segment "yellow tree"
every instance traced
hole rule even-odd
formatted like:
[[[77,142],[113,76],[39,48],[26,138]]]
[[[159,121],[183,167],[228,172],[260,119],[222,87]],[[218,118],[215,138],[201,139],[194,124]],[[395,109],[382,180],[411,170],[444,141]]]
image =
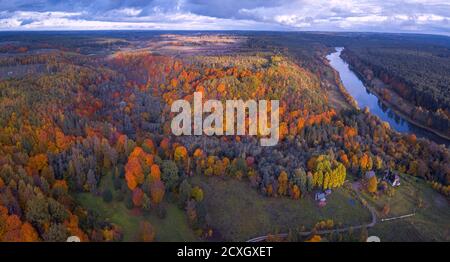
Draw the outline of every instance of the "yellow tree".
[[[371,176],[373,177],[369,178],[368,182],[367,187],[368,192],[373,193],[375,193],[377,191],[377,187],[378,183],[376,176]]]
[[[174,155],[174,160],[177,161],[183,161],[187,158],[188,152],[187,154],[187,149],[183,146],[178,146],[175,148]]]
[[[203,200],[203,191],[200,187],[196,186],[192,188],[191,195],[197,202],[199,202]]]
[[[288,177],[287,173],[283,170],[280,174],[278,178],[278,194],[282,196],[286,195],[287,188],[288,184]]]
[[[325,173],[323,180],[323,185],[322,185],[324,190],[331,188],[331,174],[334,174],[332,173],[326,172],[328,173]]]
[[[146,221],[142,222],[141,221],[140,228],[141,240],[144,242],[153,242],[155,238],[155,231],[150,223]]]
[[[301,195],[301,193],[299,187],[297,185],[293,185],[292,188],[292,198],[295,199],[299,199]]]

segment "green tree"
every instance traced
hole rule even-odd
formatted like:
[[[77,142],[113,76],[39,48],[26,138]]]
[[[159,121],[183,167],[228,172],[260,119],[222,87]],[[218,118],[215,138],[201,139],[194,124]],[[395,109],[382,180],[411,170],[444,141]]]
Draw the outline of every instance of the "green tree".
[[[142,209],[143,211],[147,211],[147,212],[151,210],[151,200],[148,196],[148,195],[144,193],[142,200]]]
[[[107,189],[103,191],[102,196],[104,202],[109,203],[111,202],[113,197],[112,194],[111,190]]]
[[[51,216],[52,220],[53,221],[57,223],[61,223],[68,219],[69,215],[65,207],[54,199],[48,199],[48,210]]]
[[[307,183],[307,176],[305,170],[302,168],[297,168],[299,169],[295,169],[294,174],[294,183],[299,186],[302,192],[305,191],[306,191]]]
[[[66,227],[62,224],[56,224],[52,223],[49,228],[43,235],[43,237],[44,241],[49,242],[66,242],[69,235],[68,229],[67,231]]]
[[[34,225],[42,228],[42,225],[49,222],[50,220],[50,215],[48,211],[48,205],[46,199],[43,197],[36,197],[32,199],[27,203],[26,216],[27,220],[31,222]]]
[[[171,190],[175,189],[178,184],[179,178],[179,171],[177,166],[175,162],[171,160],[163,160],[161,166],[161,172],[162,170],[161,178],[165,185],[167,189]]]

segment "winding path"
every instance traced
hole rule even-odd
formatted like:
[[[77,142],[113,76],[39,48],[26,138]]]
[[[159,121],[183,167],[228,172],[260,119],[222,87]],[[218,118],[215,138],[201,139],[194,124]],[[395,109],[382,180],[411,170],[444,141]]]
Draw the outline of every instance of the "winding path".
[[[375,208],[371,206],[368,203],[364,206],[370,211],[372,218],[370,223],[368,224],[364,224],[353,226],[348,226],[343,228],[324,230],[317,231],[313,234],[320,235],[332,233],[339,233],[349,231],[350,229],[354,230],[355,229],[368,228],[372,227],[376,225],[378,220]],[[269,236],[270,235],[264,235],[266,236],[261,236],[253,238],[249,240],[246,241],[248,242],[261,242],[266,241]],[[274,237],[281,238],[287,238],[288,234],[289,233],[281,233],[279,234],[273,235]],[[313,232],[311,231],[306,231],[304,232],[299,232],[297,233],[301,236],[307,236],[312,234]],[[353,190],[358,197],[358,198],[362,199],[361,195],[357,192],[358,191]]]

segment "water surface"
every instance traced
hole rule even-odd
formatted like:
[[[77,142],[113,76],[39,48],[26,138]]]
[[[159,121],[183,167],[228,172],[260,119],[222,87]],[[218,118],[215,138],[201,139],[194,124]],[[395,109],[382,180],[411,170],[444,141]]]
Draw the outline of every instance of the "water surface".
[[[327,56],[331,66],[337,71],[338,71],[342,82],[347,91],[354,97],[361,109],[368,107],[371,113],[378,116],[382,120],[389,123],[390,126],[395,130],[402,133],[412,133],[421,138],[427,138],[439,144],[443,144],[450,145],[450,141],[446,140],[431,132],[415,125],[394,112],[377,97],[369,91],[355,73],[350,69],[348,64],[339,56],[344,48],[336,48],[336,52],[332,53]]]

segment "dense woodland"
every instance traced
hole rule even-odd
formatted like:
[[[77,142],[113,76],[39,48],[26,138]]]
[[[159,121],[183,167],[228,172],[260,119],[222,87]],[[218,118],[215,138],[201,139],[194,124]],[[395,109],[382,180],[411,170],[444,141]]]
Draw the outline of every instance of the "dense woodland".
[[[448,74],[450,62],[450,42],[447,37],[415,35],[354,33],[343,34],[335,33],[309,34],[293,34],[272,35],[263,38],[255,45],[272,46],[281,52],[287,53],[301,61],[300,63],[316,71],[323,71],[318,60],[324,56],[322,52],[326,52],[335,47],[345,47],[343,57],[369,85],[377,85],[371,82],[374,78],[378,78],[403,99],[412,105],[412,108],[404,107],[396,108],[412,119],[436,130],[448,136],[450,127],[450,101],[448,96],[450,83]],[[394,105],[401,103],[384,90],[378,90],[383,99]],[[301,45],[297,42],[301,38]]]
[[[173,56],[117,48],[129,45],[126,40],[103,42],[88,41],[80,47],[76,37],[64,36],[63,42],[45,41],[46,37],[32,35],[22,44],[1,45],[0,67],[2,71],[0,86],[0,241],[65,241],[70,234],[92,241],[118,241],[122,239],[122,229],[113,223],[100,219],[96,213],[81,206],[74,197],[77,193],[88,192],[102,197],[104,201],[124,201],[129,209],[141,212],[156,212],[162,219],[165,215],[164,201],[176,203],[185,212],[190,225],[202,239],[208,239],[213,233],[206,221],[207,211],[202,203],[204,196],[202,187],[190,185],[189,178],[193,176],[212,176],[244,180],[266,197],[286,197],[297,199],[313,194],[314,189],[340,188],[348,177],[361,177],[370,170],[380,173],[390,169],[433,182],[432,186],[448,197],[450,178],[450,156],[447,148],[414,136],[397,134],[369,112],[349,106],[346,110],[334,108],[323,94],[327,88],[324,82],[337,84],[319,56],[329,49],[322,43],[305,42],[304,48],[316,46],[317,51],[309,55],[303,50],[280,49],[277,43],[257,35],[243,47],[242,52],[228,55],[188,56]],[[280,143],[274,147],[261,147],[257,137],[244,136],[200,137],[174,137],[170,129],[170,105],[174,100],[183,98],[192,101],[194,91],[202,92],[204,97],[222,100],[234,98],[249,99],[280,99]],[[448,86],[437,82],[429,99],[436,99],[444,110],[448,110],[448,95],[441,95]],[[152,241],[156,236],[151,224],[142,222],[140,241]],[[110,190],[99,191],[99,184],[105,176],[113,177],[113,188],[121,193],[113,197]],[[87,54],[94,49],[95,55]],[[419,84],[415,90],[422,90]]]

